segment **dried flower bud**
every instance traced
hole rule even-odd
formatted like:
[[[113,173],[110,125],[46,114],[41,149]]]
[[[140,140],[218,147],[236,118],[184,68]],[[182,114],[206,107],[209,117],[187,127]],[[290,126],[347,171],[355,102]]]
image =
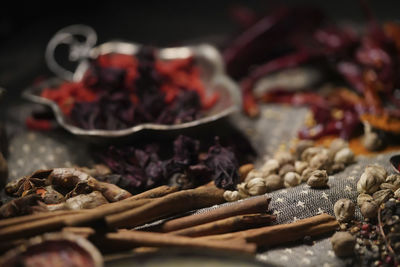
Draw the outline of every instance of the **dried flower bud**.
[[[371,194],[379,190],[380,183],[379,179],[370,172],[364,172],[357,183],[357,191],[360,193],[364,193]]]
[[[252,196],[260,195],[265,194],[267,190],[264,179],[262,178],[255,178],[251,180],[246,184],[247,193]]]
[[[336,232],[331,238],[331,240],[332,248],[336,256],[340,257],[344,257],[353,255],[354,253],[354,249],[356,242],[356,238],[349,233],[347,232]]]
[[[392,174],[388,176],[387,175],[386,181],[385,179],[386,183],[388,183],[395,185],[393,186],[400,187],[400,175],[396,174]]]
[[[313,188],[322,188],[327,187],[328,180],[328,175],[326,171],[324,170],[316,170],[312,172],[307,182],[308,185]]]
[[[304,161],[296,161],[294,167],[295,167],[295,171],[299,174],[302,174],[304,170],[308,167],[308,163]]]
[[[293,187],[298,185],[302,182],[301,181],[300,175],[294,172],[288,172],[284,177],[284,186],[287,187]]]
[[[224,192],[223,196],[226,201],[231,202],[236,201],[241,199],[241,197],[238,191],[230,191],[228,190]]]
[[[311,140],[302,140],[298,142],[294,149],[296,158],[299,159],[301,158],[301,156],[305,149],[312,147],[314,144],[315,143]]]
[[[283,178],[282,179],[279,175],[273,174],[271,175],[270,175],[266,178],[265,179],[265,184],[268,192],[274,191],[280,189],[284,187],[284,183]]]
[[[261,171],[254,169],[250,171],[247,175],[245,179],[245,182],[247,182],[255,178],[262,178],[264,174]]]
[[[385,202],[390,199],[393,195],[393,191],[389,189],[384,189],[386,190],[380,190],[374,193],[373,196],[374,201],[379,205]]]
[[[282,166],[286,164],[293,164],[295,159],[294,158],[292,154],[286,151],[277,151],[279,152],[275,153],[274,158],[275,159],[279,162],[279,166]]]
[[[364,172],[368,172],[372,174],[378,178],[380,183],[381,183],[385,182],[387,177],[387,173],[384,167],[381,166],[376,164],[374,164],[366,167]]]
[[[363,137],[362,139],[362,143],[364,147],[370,151],[376,151],[382,148],[383,146],[383,141],[376,132],[366,132]]]
[[[324,152],[322,152],[315,155],[315,156],[310,159],[309,164],[311,168],[318,169],[328,169],[332,164],[328,154]]]
[[[304,161],[308,162],[316,155],[320,153],[324,150],[322,147],[310,147],[306,149],[305,149],[302,154],[301,156],[301,160]]]
[[[355,209],[355,205],[351,200],[347,199],[339,199],[334,205],[334,212],[336,219],[340,222],[345,222],[350,220],[354,217]]]
[[[261,168],[261,171],[266,175],[277,173],[279,169],[279,165],[280,167],[278,160],[274,159],[268,159]]]
[[[346,147],[340,150],[335,154],[334,161],[336,163],[342,163],[346,165],[351,164],[354,160],[354,154],[350,148]]]
[[[285,176],[284,175],[289,172],[294,172],[295,170],[294,166],[290,164],[287,164],[283,165],[279,171],[279,175],[281,176]]]
[[[394,192],[394,197],[396,198],[400,198],[400,188],[398,189]]]
[[[243,181],[245,180],[247,176],[250,172],[251,171],[254,169],[254,165],[252,164],[245,164],[241,166],[240,165],[238,172],[239,172],[240,180]]]
[[[361,207],[363,203],[369,201],[373,201],[373,197],[371,195],[362,193],[363,194],[359,194],[357,198],[357,204],[360,208]]]
[[[303,182],[307,182],[314,170],[315,172],[315,169],[314,169],[309,167],[307,168],[302,172],[301,177],[301,181]]]
[[[367,201],[363,203],[360,210],[361,210],[361,212],[365,219],[366,218],[374,218],[377,216],[378,206],[374,201]]]
[[[380,189],[385,190],[383,189],[388,189],[394,192],[395,191],[400,187],[398,186],[396,186],[390,183],[383,183],[380,185]]]

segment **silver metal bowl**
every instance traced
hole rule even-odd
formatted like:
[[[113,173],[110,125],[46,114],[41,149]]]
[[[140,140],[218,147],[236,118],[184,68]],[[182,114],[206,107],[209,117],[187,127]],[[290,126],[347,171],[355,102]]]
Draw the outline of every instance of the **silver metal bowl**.
[[[134,55],[139,51],[140,45],[135,43],[116,41],[108,42],[89,49],[81,45],[74,49],[70,48],[70,59],[72,54],[78,54],[79,64],[74,72],[70,72],[57,65],[53,55],[56,46],[66,40],[69,45],[71,45],[71,36],[67,34],[68,29],[63,29],[55,35],[49,43],[46,53],[46,58],[49,68],[60,77],[47,80],[36,86],[32,86],[24,91],[23,97],[31,101],[51,107],[55,114],[56,119],[60,126],[75,135],[86,137],[96,137],[113,139],[121,137],[131,136],[144,130],[153,130],[163,132],[170,131],[174,131],[197,127],[209,123],[216,121],[240,109],[241,99],[240,91],[236,83],[226,75],[222,58],[217,49],[210,45],[206,44],[169,48],[163,48],[158,50],[158,58],[162,60],[168,60],[181,59],[193,56],[200,69],[202,82],[205,84],[206,91],[210,95],[217,91],[220,95],[219,101],[199,119],[184,123],[169,125],[150,123],[139,124],[129,128],[118,130],[104,130],[96,129],[88,130],[77,127],[62,112],[57,104],[51,100],[41,97],[41,93],[44,88],[57,88],[63,81],[67,80],[80,81],[88,68],[88,58],[94,58],[104,54],[116,53]],[[74,27],[87,27],[82,25],[75,25]]]

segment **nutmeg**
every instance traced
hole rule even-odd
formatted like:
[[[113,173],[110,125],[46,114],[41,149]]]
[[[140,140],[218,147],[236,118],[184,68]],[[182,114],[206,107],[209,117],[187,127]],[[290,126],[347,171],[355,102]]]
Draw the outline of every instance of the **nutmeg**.
[[[360,208],[361,207],[363,203],[369,201],[373,201],[373,197],[372,196],[368,194],[362,193],[363,194],[359,194],[357,198],[357,204]]]
[[[347,232],[336,232],[331,238],[331,240],[332,248],[336,256],[341,257],[351,256],[354,254],[354,250],[356,242],[356,238],[349,233]]]
[[[270,175],[265,178],[265,184],[268,192],[274,191],[280,189],[284,187],[284,183],[283,178],[278,175],[274,174]]]
[[[311,175],[307,181],[307,183],[310,187],[315,188],[322,188],[327,187],[328,180],[328,175],[326,171],[324,170],[316,170],[312,172]]]
[[[351,164],[354,160],[354,154],[350,148],[346,147],[344,148],[343,148],[336,153],[334,157],[334,162],[337,163],[342,163],[346,165]]]
[[[340,222],[345,222],[351,220],[354,216],[355,210],[355,206],[353,202],[351,200],[347,199],[339,199],[334,205],[334,212],[336,219]]]
[[[289,172],[285,174],[284,179],[284,186],[287,187],[293,187],[298,185],[302,182],[301,181],[300,175],[294,172]]]
[[[375,218],[377,215],[378,208],[379,208],[377,204],[373,201],[367,201],[363,203],[360,210],[364,218]]]
[[[223,196],[226,201],[231,202],[236,201],[241,199],[241,197],[238,191],[230,191],[228,190],[224,192]]]

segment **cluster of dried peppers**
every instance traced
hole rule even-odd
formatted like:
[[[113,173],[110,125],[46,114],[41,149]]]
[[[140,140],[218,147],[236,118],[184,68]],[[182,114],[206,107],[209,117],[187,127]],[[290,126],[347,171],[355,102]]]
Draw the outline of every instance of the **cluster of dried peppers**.
[[[244,29],[230,44],[224,51],[224,57],[229,74],[240,80],[243,98],[243,110],[250,116],[256,116],[259,112],[257,101],[285,103],[310,106],[315,120],[312,126],[303,129],[299,134],[300,138],[313,139],[334,134],[346,139],[351,137],[362,121],[368,121],[372,126],[386,131],[399,132],[400,118],[399,80],[400,74],[400,24],[391,21],[381,26],[372,15],[365,2],[361,1],[362,6],[368,15],[369,21],[363,34],[357,34],[356,30],[349,26],[338,26],[325,17],[319,10],[311,8],[287,7],[278,8],[266,15],[261,17],[247,9],[237,9],[234,14]],[[340,79],[348,84],[351,90],[336,90],[325,96],[318,92],[302,90],[298,92],[288,91],[284,88],[273,88],[258,99],[253,92],[255,84],[263,77],[275,72],[300,66],[307,64],[316,66],[321,70]]]
[[[203,112],[213,106],[219,98],[218,92],[206,97],[205,88],[200,76],[200,71],[192,57],[167,61],[159,60],[156,55],[156,50],[150,47],[143,47],[136,56],[117,54],[110,54],[102,55],[91,62],[90,66],[81,82],[64,82],[57,88],[48,88],[43,90],[42,96],[56,102],[62,111],[74,124],[84,129],[100,129],[115,130],[128,128],[141,123],[175,124],[188,122],[203,116]],[[42,120],[32,121],[31,117],[27,124],[34,128],[42,128],[37,125]]]

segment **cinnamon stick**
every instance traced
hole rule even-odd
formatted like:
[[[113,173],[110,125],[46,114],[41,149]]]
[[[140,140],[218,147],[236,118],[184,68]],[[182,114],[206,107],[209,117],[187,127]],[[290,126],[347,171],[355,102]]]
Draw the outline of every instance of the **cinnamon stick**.
[[[156,199],[150,203],[138,208],[117,214],[111,215],[105,218],[106,222],[109,227],[134,227],[162,218],[184,212],[206,207],[225,202],[223,195],[224,190],[210,186],[208,187],[201,187],[172,193],[161,198]]]
[[[323,214],[296,221],[292,223],[263,227],[262,228],[246,230],[238,232],[225,234],[202,237],[195,239],[216,240],[244,240],[249,243],[254,243],[258,246],[271,246],[299,240],[307,236],[314,236],[334,231],[339,225],[335,218],[327,214]]]
[[[160,186],[153,189],[148,190],[139,194],[135,195],[123,200],[123,201],[136,200],[148,198],[158,198],[178,191],[180,189],[176,186],[170,186],[162,185],[164,186]]]
[[[239,215],[255,213],[265,213],[268,209],[270,198],[264,195],[240,201],[205,212],[187,216],[175,219],[168,221],[161,225],[158,229],[162,232],[169,232],[194,226],[199,225],[234,216]]]
[[[232,232],[245,229],[254,228],[260,226],[264,226],[272,221],[276,219],[276,217],[272,215],[264,214],[250,214],[246,215],[240,215],[204,224],[182,229],[174,231],[168,233],[182,236],[195,237],[220,234]]]
[[[172,234],[157,233],[134,231],[128,231],[124,230],[116,233],[108,233],[101,237],[94,238],[90,239],[103,250],[112,251],[124,249],[128,249],[145,246],[146,247],[173,247],[196,248],[219,250],[229,251],[234,252],[255,253],[257,247],[253,244],[246,244],[240,241],[233,242],[200,240],[187,237],[171,235]]]

